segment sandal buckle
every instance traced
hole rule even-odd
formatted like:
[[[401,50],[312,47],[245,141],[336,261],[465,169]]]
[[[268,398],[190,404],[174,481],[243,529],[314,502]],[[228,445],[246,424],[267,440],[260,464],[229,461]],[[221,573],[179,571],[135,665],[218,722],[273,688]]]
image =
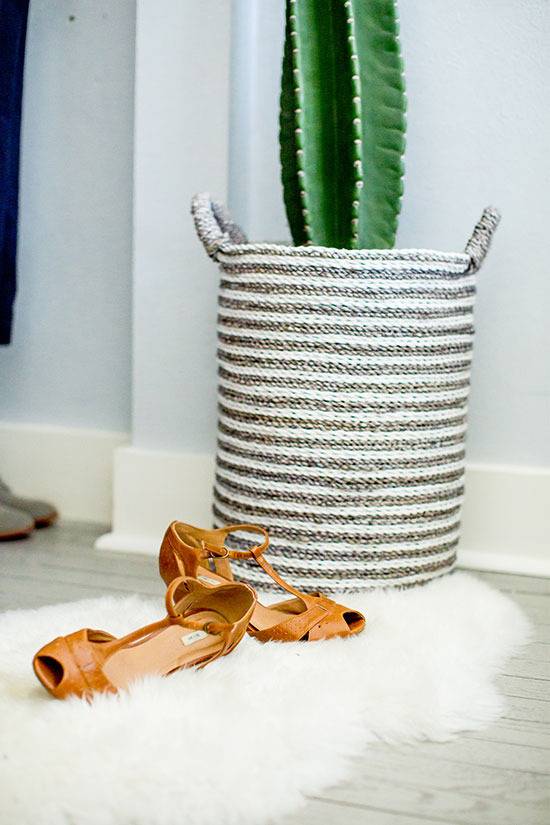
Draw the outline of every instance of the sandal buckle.
[[[229,557],[229,551],[224,544],[223,548],[212,547],[206,544],[205,540],[201,540],[201,547],[207,558],[225,559]]]

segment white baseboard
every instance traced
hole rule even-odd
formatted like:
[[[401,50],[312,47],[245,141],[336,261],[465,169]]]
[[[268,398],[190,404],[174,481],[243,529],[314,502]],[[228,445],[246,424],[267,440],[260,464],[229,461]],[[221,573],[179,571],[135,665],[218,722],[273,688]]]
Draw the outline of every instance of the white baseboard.
[[[113,455],[116,448],[128,441],[128,436],[123,433],[99,430],[0,422],[0,475],[18,494],[46,499],[55,505],[63,518],[101,523],[110,523],[112,504]]]
[[[473,464],[468,467],[466,481],[467,490],[463,521],[463,536],[459,550],[459,565],[473,569],[550,576],[550,471],[536,468]],[[156,554],[165,528],[172,519],[179,519],[189,523],[209,525],[212,519],[211,507],[214,460],[213,455],[164,452],[124,447],[116,450],[115,467],[113,532],[99,539],[96,546],[107,550]]]
[[[114,468],[113,528],[111,533],[100,537],[96,543],[96,548],[116,551],[154,554],[158,552],[160,540],[168,524],[175,519],[198,525],[210,525],[212,521],[212,491],[214,475],[214,456],[207,454],[183,453],[149,450],[133,447],[123,447],[116,450]]]
[[[466,497],[463,514],[462,537],[459,548],[459,566],[475,569],[538,576],[550,576],[550,470],[534,467],[482,464],[473,464],[468,467],[466,475]]]

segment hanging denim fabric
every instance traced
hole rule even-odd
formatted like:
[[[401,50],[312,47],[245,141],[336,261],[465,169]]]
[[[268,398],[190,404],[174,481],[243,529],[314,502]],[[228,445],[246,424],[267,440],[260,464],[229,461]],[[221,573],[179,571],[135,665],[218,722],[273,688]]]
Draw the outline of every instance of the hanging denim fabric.
[[[13,307],[16,288],[16,259],[20,133],[24,56],[29,0],[0,0],[0,345],[10,344]]]

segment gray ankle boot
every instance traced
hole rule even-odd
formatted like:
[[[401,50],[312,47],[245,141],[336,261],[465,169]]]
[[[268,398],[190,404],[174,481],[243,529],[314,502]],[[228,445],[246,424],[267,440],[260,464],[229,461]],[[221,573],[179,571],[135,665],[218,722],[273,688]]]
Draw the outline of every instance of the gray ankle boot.
[[[33,516],[26,512],[0,504],[0,540],[8,540],[25,537],[33,531],[35,525]]]
[[[27,513],[33,518],[33,527],[43,527],[48,526],[56,520],[57,516],[57,512],[54,506],[44,501],[24,497],[16,496],[4,482],[0,479],[0,505]]]

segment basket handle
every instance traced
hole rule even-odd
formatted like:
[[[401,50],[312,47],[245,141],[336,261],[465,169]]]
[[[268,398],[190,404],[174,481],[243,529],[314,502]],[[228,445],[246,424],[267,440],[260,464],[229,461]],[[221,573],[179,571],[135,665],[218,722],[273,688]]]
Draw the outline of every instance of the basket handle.
[[[242,244],[247,242],[247,237],[237,224],[235,224],[226,210],[220,203],[212,201],[208,192],[195,195],[192,199],[191,208],[197,234],[209,256],[217,260],[220,248],[227,243]]]
[[[496,208],[489,206],[483,212],[480,219],[473,230],[472,234],[465,247],[465,252],[470,258],[471,262],[469,267],[470,271],[475,272],[479,269],[489,249],[493,235],[502,217]]]

